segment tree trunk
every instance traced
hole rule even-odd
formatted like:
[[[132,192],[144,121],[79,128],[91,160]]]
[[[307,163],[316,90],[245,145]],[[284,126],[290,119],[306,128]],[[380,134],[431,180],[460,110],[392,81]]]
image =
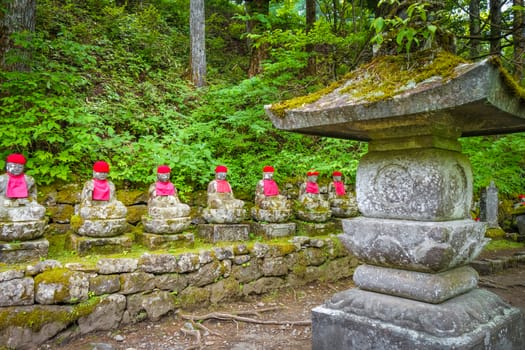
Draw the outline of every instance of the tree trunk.
[[[471,0],[469,7],[469,15],[470,19],[469,24],[470,38],[471,36],[470,43],[470,58],[475,59],[479,56],[480,52],[480,47],[481,43],[480,38],[481,33],[480,24],[480,0]]]
[[[190,39],[191,55],[190,60],[192,75],[192,82],[197,87],[203,87],[206,83],[206,63],[205,40],[205,9],[204,0],[190,0]]]
[[[524,66],[525,44],[525,33],[523,12],[519,9],[514,12],[514,25],[513,23],[514,31],[513,37],[514,47],[514,76],[518,82],[522,81],[524,73]],[[517,7],[523,7],[524,1],[522,0],[514,0],[513,5]]]
[[[490,14],[489,12],[490,20],[490,54],[500,56],[501,54],[501,26],[502,16],[501,9],[503,0],[490,0]]]
[[[10,71],[29,71],[30,68],[27,62],[30,56],[30,52],[19,47],[15,47],[10,35],[24,31],[34,32],[35,24],[36,0],[11,0],[13,1],[3,2],[4,8],[0,7],[0,36],[0,66],[3,70]],[[11,63],[8,57],[14,57],[18,56],[15,62]]]
[[[305,30],[307,35],[313,27],[316,20],[316,0],[306,0],[306,25]],[[314,50],[314,45],[309,44],[305,47],[308,54],[309,54],[307,68],[307,73],[311,75],[316,74],[316,58],[313,54]]]
[[[262,34],[265,28],[258,20],[252,18],[257,14],[268,15],[269,11],[269,0],[246,0],[245,3],[247,13],[251,18],[247,23],[247,32],[251,34]],[[257,45],[249,40],[248,42],[250,53],[250,64],[248,72],[248,76],[251,77],[255,76],[262,72],[262,61],[266,59],[268,55],[267,50],[267,45]]]

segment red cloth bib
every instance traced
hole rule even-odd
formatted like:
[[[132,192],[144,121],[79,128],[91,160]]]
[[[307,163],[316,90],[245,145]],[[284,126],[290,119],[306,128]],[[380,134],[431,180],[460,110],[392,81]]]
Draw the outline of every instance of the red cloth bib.
[[[166,182],[158,181],[156,183],[156,195],[161,196],[163,196],[174,195],[175,193],[174,185],[170,182]]]
[[[7,173],[9,178],[8,181],[6,194],[8,198],[28,198],[28,191],[27,184],[25,180],[25,177],[23,173],[19,175],[15,175]]]
[[[231,192],[231,188],[227,180],[215,180],[216,182],[216,191],[219,193],[227,193]]]
[[[335,181],[333,182],[335,189],[336,195],[340,196],[344,196],[346,193],[344,185],[344,183],[340,181]]]
[[[314,182],[307,182],[306,187],[306,193],[309,193],[318,194],[319,192],[318,184]]]
[[[106,180],[93,179],[94,186],[93,190],[92,199],[95,200],[108,201],[110,198],[110,187],[108,181]]]
[[[270,179],[264,179],[264,194],[267,196],[275,196],[279,194],[279,191],[278,186],[274,180]]]

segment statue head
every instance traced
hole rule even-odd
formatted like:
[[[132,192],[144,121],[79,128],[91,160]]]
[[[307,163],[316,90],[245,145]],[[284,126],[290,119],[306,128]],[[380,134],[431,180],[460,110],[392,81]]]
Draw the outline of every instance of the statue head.
[[[170,178],[170,174],[171,170],[169,166],[165,165],[159,165],[157,169],[157,177],[158,181],[163,182],[168,182]]]
[[[216,175],[216,179],[220,180],[224,180],[226,179],[227,171],[227,167],[222,165],[220,165],[216,167],[215,171]]]
[[[98,161],[94,163],[93,168],[93,178],[97,179],[98,180],[106,180],[108,176],[109,170],[109,165],[107,162],[103,161]]]
[[[342,181],[342,173],[339,171],[334,171],[332,175],[333,177],[333,181],[337,181],[338,182]]]
[[[274,168],[272,166],[268,166],[268,165],[263,167],[263,179],[271,179],[273,178]]]
[[[314,171],[309,171],[311,172],[307,172],[307,180],[310,182],[317,182],[318,177],[319,173],[320,172]]]
[[[21,154],[17,154],[15,153],[9,155],[6,160],[6,171],[10,174],[17,176],[23,173],[26,161],[25,157]]]

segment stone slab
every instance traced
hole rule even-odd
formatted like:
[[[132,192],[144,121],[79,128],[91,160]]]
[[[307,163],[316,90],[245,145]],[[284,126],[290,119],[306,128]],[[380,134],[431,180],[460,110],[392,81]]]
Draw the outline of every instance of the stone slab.
[[[38,239],[38,240],[18,242],[16,243],[0,243],[0,262],[5,263],[19,263],[39,260],[39,259],[47,257],[49,246],[49,242],[45,239]]]
[[[221,209],[208,208],[204,208],[202,213],[202,217],[210,224],[238,224],[245,220],[247,213],[246,209],[242,208],[242,209],[236,208],[238,209],[219,208]]]
[[[82,236],[95,237],[111,237],[120,235],[126,232],[128,228],[127,222],[125,218],[120,218],[118,219],[83,219],[83,223],[78,229],[77,233]]]
[[[430,79],[420,83],[409,89],[404,89],[392,98],[372,103],[365,100],[353,101],[344,90],[352,80],[331,92],[310,103],[303,103],[297,107],[284,110],[283,116],[272,111],[272,106],[265,106],[266,113],[276,128],[305,134],[367,141],[373,139],[373,131],[380,130],[394,137],[403,137],[409,125],[421,125],[434,123],[438,114],[447,114],[447,124],[456,126],[461,136],[473,136],[525,131],[525,109],[518,96],[509,88],[497,65],[488,60],[474,63],[457,65],[455,77],[448,81]],[[368,75],[366,71],[358,72],[352,76],[364,77]]]
[[[120,253],[131,248],[133,242],[133,238],[131,234],[112,237],[88,237],[71,234],[69,241],[71,248],[76,251],[79,256],[83,256],[95,254],[105,254]]]
[[[139,238],[142,244],[150,249],[173,248],[192,247],[194,242],[194,236],[192,233],[180,234],[156,234],[144,232]]]
[[[32,240],[41,237],[44,233],[45,228],[47,221],[45,220],[33,220],[31,221],[1,222],[0,223],[0,241],[23,241]]]
[[[249,240],[250,224],[199,224],[198,227],[198,235],[207,241],[212,243],[224,241],[244,241]]]
[[[364,290],[372,291],[416,300],[431,303],[437,304],[476,288],[478,280],[478,273],[471,267],[464,266],[440,273],[434,274],[387,268],[369,265],[360,265],[355,271],[353,277],[356,286]]]
[[[452,268],[468,264],[477,257],[488,240],[484,237],[485,225],[470,219],[447,221],[429,222],[406,220],[397,220],[360,217],[342,220],[344,233],[338,237],[351,253],[367,264],[409,270],[432,273],[445,271]]]
[[[312,310],[312,350],[329,350],[350,349],[371,350],[386,349],[390,350],[423,349],[434,350],[441,349],[500,349],[515,350],[522,349],[525,342],[524,317],[519,309],[511,307],[494,294],[485,290],[477,289],[440,304],[430,304],[356,289],[352,289],[335,294],[330,301]]]
[[[156,234],[167,234],[169,235],[183,232],[186,229],[190,226],[191,222],[191,217],[185,217],[165,219],[159,219],[151,218],[147,216],[142,216],[142,224],[143,222],[145,232]]]
[[[297,224],[297,233],[310,236],[316,236],[337,233],[336,224],[332,221],[320,223],[306,222],[299,221]]]
[[[257,235],[262,235],[264,238],[269,239],[289,236],[293,236],[296,231],[296,223],[251,223],[251,231]]]

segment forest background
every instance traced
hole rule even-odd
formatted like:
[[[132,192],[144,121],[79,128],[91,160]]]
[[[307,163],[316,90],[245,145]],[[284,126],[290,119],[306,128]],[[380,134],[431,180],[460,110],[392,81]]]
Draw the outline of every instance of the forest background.
[[[110,178],[120,187],[142,188],[155,181],[155,169],[160,163],[172,167],[172,179],[183,198],[191,192],[204,189],[213,176],[215,165],[223,164],[229,168],[228,178],[238,196],[251,197],[264,165],[273,165],[276,169],[275,179],[280,183],[302,181],[308,170],[315,169],[321,172],[320,182],[328,181],[333,170],[343,171],[347,183],[353,183],[359,159],[368,151],[364,142],[301,135],[275,130],[264,111],[264,105],[317,91],[372,59],[377,48],[390,41],[396,53],[405,54],[432,38],[456,37],[453,43],[456,55],[476,61],[495,54],[519,83],[523,81],[523,51],[525,47],[522,0],[385,1],[343,0],[205,0],[97,0],[0,0],[0,168],[9,153],[20,152],[28,158],[27,171],[41,185],[71,182],[80,183],[91,177],[92,162],[101,159],[111,164]],[[502,195],[512,198],[525,191],[525,132],[507,135],[464,138],[461,143],[473,166],[475,193],[494,180]],[[199,83],[195,81],[195,59],[192,55],[191,7],[197,4],[205,8],[205,75]]]

